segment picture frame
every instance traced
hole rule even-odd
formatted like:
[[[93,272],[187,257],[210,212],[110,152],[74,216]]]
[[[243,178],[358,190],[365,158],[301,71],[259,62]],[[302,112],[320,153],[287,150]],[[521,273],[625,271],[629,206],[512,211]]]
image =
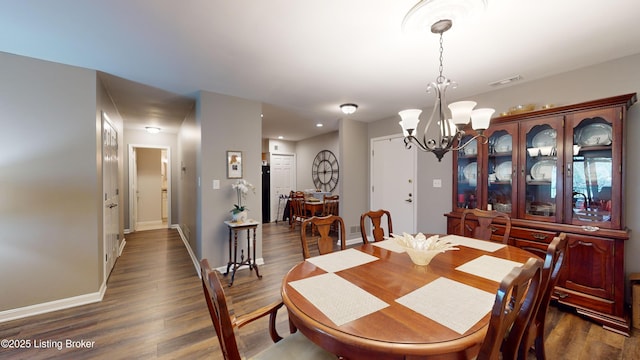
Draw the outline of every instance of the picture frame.
[[[243,177],[242,172],[242,151],[227,151],[227,178],[232,179],[238,179]]]

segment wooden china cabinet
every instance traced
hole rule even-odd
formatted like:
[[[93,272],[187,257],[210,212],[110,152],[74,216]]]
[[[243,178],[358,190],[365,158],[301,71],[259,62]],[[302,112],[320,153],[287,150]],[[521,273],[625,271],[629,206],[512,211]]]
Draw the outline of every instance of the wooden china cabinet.
[[[630,329],[629,318],[624,306],[624,242],[630,238],[624,220],[624,179],[625,119],[628,108],[636,102],[636,94],[628,94],[589,102],[494,118],[489,129],[484,132],[488,139],[486,143],[475,141],[453,155],[453,211],[446,214],[448,233],[458,234],[461,213],[464,208],[494,209],[509,214],[513,220],[509,243],[544,257],[546,249],[552,238],[562,232],[568,233],[568,250],[553,297],[561,303],[575,308],[577,312],[591,318],[610,330],[629,335]],[[496,240],[501,239],[504,229],[499,224],[493,229]],[[473,224],[466,228],[467,236],[473,232]]]

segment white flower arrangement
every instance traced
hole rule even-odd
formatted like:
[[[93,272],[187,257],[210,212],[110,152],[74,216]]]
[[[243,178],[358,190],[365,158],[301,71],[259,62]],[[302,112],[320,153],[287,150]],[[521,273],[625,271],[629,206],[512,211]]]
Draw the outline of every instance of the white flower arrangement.
[[[427,265],[437,254],[452,250],[459,250],[455,245],[448,241],[440,239],[438,235],[434,235],[427,238],[423,233],[419,233],[415,236],[404,232],[403,235],[391,234],[392,238],[402,247],[406,250],[413,262],[418,265]]]
[[[242,204],[242,200],[246,197],[246,195],[250,190],[255,193],[255,187],[250,183],[244,179],[240,179],[235,182],[232,186],[233,189],[236,190],[237,198],[237,204],[234,204],[234,208],[230,211],[233,215],[249,209],[244,205]]]

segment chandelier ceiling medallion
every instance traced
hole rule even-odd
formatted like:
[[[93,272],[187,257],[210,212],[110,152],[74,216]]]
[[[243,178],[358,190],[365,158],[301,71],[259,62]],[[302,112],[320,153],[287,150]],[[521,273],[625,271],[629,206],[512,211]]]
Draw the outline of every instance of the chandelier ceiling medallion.
[[[422,0],[411,9],[403,21],[404,30],[418,27],[419,22],[425,25],[424,21],[429,21],[431,32],[440,36],[439,61],[439,74],[434,82],[430,83],[427,88],[427,93],[434,92],[435,98],[433,110],[421,136],[418,133],[419,116],[423,110],[417,109],[404,110],[399,112],[401,119],[399,123],[403,131],[405,146],[410,149],[414,144],[422,151],[434,153],[439,162],[447,152],[459,150],[470,144],[472,140],[480,138],[486,143],[487,139],[482,132],[488,128],[491,117],[495,110],[490,108],[473,109],[477,103],[473,101],[461,101],[452,103],[447,106],[446,99],[446,91],[449,87],[456,88],[457,84],[443,75],[443,34],[452,27],[454,18],[459,18],[465,15],[478,4],[485,5],[485,0],[465,0],[461,1],[441,0]],[[477,134],[462,143],[465,133],[464,129],[470,122]],[[429,138],[427,134],[432,125],[438,126],[439,130],[436,138]],[[461,6],[465,4],[469,6]]]

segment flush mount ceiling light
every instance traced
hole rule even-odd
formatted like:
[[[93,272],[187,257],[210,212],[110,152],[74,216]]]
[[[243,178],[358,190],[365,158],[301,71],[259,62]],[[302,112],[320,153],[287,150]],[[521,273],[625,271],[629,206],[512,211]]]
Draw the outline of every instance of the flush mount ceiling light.
[[[352,114],[357,110],[358,106],[358,105],[351,103],[346,103],[341,105],[340,104],[340,109],[341,109],[343,113],[347,115]]]
[[[159,133],[161,129],[158,127],[147,126],[146,128],[145,126],[146,131],[151,134],[155,134]]]
[[[469,101],[462,101],[451,103],[447,107],[445,94],[448,87],[456,88],[457,84],[443,75],[443,34],[451,28],[453,24],[451,18],[443,17],[436,20],[431,26],[431,32],[440,36],[439,60],[439,74],[434,82],[430,83],[427,89],[427,93],[435,92],[435,101],[431,115],[420,139],[417,130],[421,109],[411,109],[398,112],[401,118],[399,123],[403,131],[405,146],[410,149],[415,144],[421,151],[432,152],[440,162],[446,152],[460,150],[470,144],[473,139],[482,138],[485,144],[487,139],[482,132],[488,128],[491,117],[495,110],[488,108],[473,110],[477,102]],[[417,13],[416,8],[424,9],[430,5],[445,6],[441,4],[453,4],[448,0],[423,0],[411,9],[405,20],[413,14]],[[472,129],[477,133],[472,138],[466,137],[464,129],[471,120]],[[427,137],[431,125],[437,126],[439,131],[436,139]],[[467,141],[462,143],[463,137]],[[455,6],[451,10],[456,10]]]

